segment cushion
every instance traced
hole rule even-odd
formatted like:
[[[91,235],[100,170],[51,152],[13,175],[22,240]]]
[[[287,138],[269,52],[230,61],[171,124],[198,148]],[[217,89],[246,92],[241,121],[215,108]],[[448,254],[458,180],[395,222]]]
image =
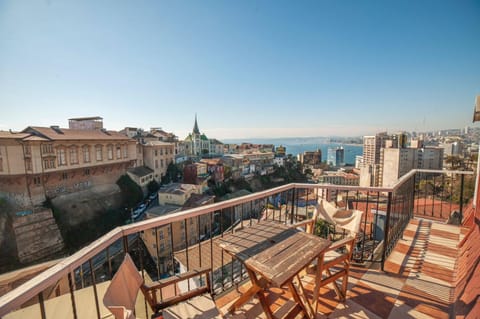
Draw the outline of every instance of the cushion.
[[[352,233],[358,233],[360,228],[361,219],[363,212],[358,210],[354,210],[338,208],[332,204],[325,200],[321,200],[318,206],[319,218],[323,219],[327,222],[334,225],[346,230],[350,231]]]
[[[115,319],[135,319],[134,310],[137,296],[139,289],[143,282],[143,278],[139,273],[129,254],[127,253],[121,265],[111,281],[109,286],[106,291],[103,299],[103,303],[115,317]]]
[[[186,301],[182,302],[163,310],[163,315],[164,319],[203,319],[218,318],[222,318],[214,302],[209,294],[205,294],[190,299]]]

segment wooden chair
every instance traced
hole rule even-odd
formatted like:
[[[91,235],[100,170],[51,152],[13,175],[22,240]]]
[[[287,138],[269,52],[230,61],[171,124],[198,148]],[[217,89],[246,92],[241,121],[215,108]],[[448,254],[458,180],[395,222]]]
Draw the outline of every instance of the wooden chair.
[[[151,283],[145,283],[128,253],[112,280],[104,296],[103,303],[117,319],[135,319],[134,312],[136,299],[139,289],[144,295],[146,300],[153,312],[152,318],[156,318],[162,311],[163,319],[191,318],[199,319],[206,318],[221,318],[220,314],[210,294],[211,288],[209,275],[211,271],[209,268],[205,268],[194,270]],[[188,280],[193,288],[185,292],[176,293],[180,290],[179,284]],[[166,294],[166,289],[173,293]]]
[[[325,219],[329,223],[333,223],[336,230],[340,230],[346,235],[343,239],[333,242],[327,250],[317,266],[316,277],[316,287],[314,293],[314,299],[316,304],[318,301],[319,288],[332,283],[337,295],[341,301],[345,301],[349,272],[354,245],[356,237],[360,229],[360,223],[363,212],[358,210],[353,210],[338,208],[331,204],[322,200],[317,208],[319,211],[318,216]],[[341,289],[338,285],[337,280],[342,278],[342,282]],[[334,240],[337,238],[330,238]]]

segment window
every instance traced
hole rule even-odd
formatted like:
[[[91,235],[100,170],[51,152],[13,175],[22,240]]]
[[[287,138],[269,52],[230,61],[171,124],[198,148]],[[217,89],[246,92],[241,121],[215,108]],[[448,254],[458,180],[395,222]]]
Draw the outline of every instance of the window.
[[[64,148],[60,148],[57,150],[57,154],[58,166],[65,166],[66,164],[66,153]]]
[[[66,172],[62,173],[62,178],[63,180],[67,180],[68,178],[68,173],[64,173]]]
[[[160,155],[163,155],[163,148],[161,148],[160,151]]]
[[[3,160],[4,159],[0,158],[0,171],[3,171]]]
[[[113,145],[108,145],[107,148],[107,154],[108,160],[113,160]]]
[[[156,150],[154,150],[154,156],[157,156],[158,155],[158,151]]]
[[[82,150],[83,152],[83,162],[85,163],[89,163],[90,161],[90,147],[88,146],[83,146]]]
[[[123,148],[123,156],[124,158],[128,158],[128,145],[124,145]]]
[[[40,185],[41,183],[41,181],[40,176],[35,176],[33,179],[33,180],[34,185]]]
[[[164,162],[162,158],[160,162],[161,164],[161,168],[165,167],[164,166]]]
[[[155,168],[158,169],[158,160],[155,160]]]
[[[25,161],[26,169],[28,171],[32,171],[32,160],[29,158],[28,157]],[[0,171],[2,170],[1,168],[1,164],[0,167]],[[1,162],[1,158],[0,160]]]
[[[44,159],[43,162],[44,169],[51,169],[55,168],[55,163],[54,159]]]
[[[160,252],[163,252],[165,250],[165,246],[163,242],[161,243],[160,244]]]
[[[74,146],[70,148],[70,164],[78,164],[78,155],[77,148],[78,147]]]
[[[53,144],[43,144],[42,147],[42,153],[45,154],[50,154],[54,153],[53,150]]]
[[[88,168],[87,167],[84,171],[84,175],[90,175],[90,169]]]
[[[163,240],[164,238],[164,236],[163,231],[160,231],[159,236],[160,240]]]
[[[24,149],[26,155],[31,155],[31,149],[30,145],[26,145],[25,144]]]
[[[96,159],[97,161],[101,161],[103,160],[102,147],[101,145],[97,145],[95,148],[96,152]]]
[[[121,159],[121,147],[122,146],[118,145],[116,147],[116,157],[117,159]]]

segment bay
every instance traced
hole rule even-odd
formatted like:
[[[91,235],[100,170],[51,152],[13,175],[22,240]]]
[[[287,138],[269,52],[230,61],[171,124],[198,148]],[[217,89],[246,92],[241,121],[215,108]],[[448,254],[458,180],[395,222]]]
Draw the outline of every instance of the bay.
[[[281,145],[286,147],[286,153],[295,156],[306,151],[313,151],[320,149],[322,153],[322,161],[326,161],[329,148],[344,147],[345,162],[346,164],[355,165],[355,156],[363,154],[363,145],[357,144],[328,143],[328,139],[321,139],[319,138],[312,141],[313,139],[300,138],[274,139],[267,139],[263,138],[261,139],[250,139],[246,141],[236,140],[225,140],[224,143],[234,143],[239,144],[243,143],[264,144],[272,144],[276,147]]]

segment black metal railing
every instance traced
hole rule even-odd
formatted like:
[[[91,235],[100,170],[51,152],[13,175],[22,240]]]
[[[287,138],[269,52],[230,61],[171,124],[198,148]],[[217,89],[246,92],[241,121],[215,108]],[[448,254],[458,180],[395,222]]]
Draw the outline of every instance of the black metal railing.
[[[248,277],[242,264],[234,260],[215,244],[216,238],[239,227],[247,227],[264,219],[274,220],[288,225],[312,217],[319,201],[328,201],[339,207],[360,210],[363,214],[360,232],[357,237],[353,258],[357,263],[374,262],[383,264],[414,213],[424,209],[424,217],[429,215],[428,206],[418,204],[432,199],[435,205],[439,198],[459,201],[460,212],[469,195],[465,193],[465,172],[455,172],[456,179],[439,188],[440,182],[450,181],[450,176],[443,176],[437,171],[413,171],[400,179],[394,187],[382,188],[313,184],[290,184],[239,198],[146,220],[133,224],[116,228],[96,241],[14,290],[0,298],[0,318],[60,318],[84,318],[101,318],[109,313],[102,305],[103,293],[119,266],[126,252],[130,254],[145,281],[155,280],[202,266],[210,266],[212,270],[212,280],[214,293],[218,294],[236,285]],[[320,236],[327,236],[334,232],[334,228],[317,221],[314,233]],[[135,308],[137,317],[148,318],[151,312],[146,303]],[[458,184],[461,190],[458,195],[454,192],[447,193],[447,189]],[[188,282],[186,289],[192,289],[193,282]],[[433,189],[425,189],[424,185],[434,185]],[[336,234],[338,239],[344,234]]]

